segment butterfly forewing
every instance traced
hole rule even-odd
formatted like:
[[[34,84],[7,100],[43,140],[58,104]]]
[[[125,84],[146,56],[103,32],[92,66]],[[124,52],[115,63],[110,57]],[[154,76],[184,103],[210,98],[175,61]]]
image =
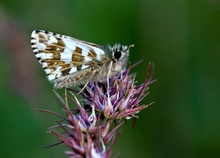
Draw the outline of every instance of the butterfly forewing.
[[[63,76],[84,70],[90,67],[98,61],[101,61],[106,55],[103,49],[100,48],[100,46],[73,38],[68,36],[57,34],[51,32],[45,31],[38,31],[36,30],[32,32],[31,39],[32,48],[35,55],[41,64],[47,75],[48,80],[52,81]]]

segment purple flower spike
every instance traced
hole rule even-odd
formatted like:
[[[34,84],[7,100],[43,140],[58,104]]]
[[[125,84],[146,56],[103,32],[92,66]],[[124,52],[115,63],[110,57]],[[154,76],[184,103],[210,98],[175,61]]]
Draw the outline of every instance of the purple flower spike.
[[[87,89],[83,91],[82,96],[83,96],[86,103],[86,104],[93,105],[95,106],[95,110],[100,112],[103,113],[104,117],[107,119],[122,119],[127,118],[136,117],[136,113],[150,105],[139,105],[140,101],[149,94],[147,93],[149,84],[150,84],[156,80],[152,80],[152,73],[150,77],[149,78],[149,73],[151,64],[149,64],[148,69],[144,83],[140,85],[135,85],[135,75],[129,75],[129,73],[132,67],[131,67],[118,76],[113,76],[113,77],[109,79],[109,88],[107,83],[101,83],[95,82],[88,85]]]
[[[82,92],[83,101],[81,103],[74,94],[72,89],[68,89],[69,94],[65,96],[64,101],[62,98],[57,92],[55,92],[57,96],[63,104],[62,106],[66,116],[63,116],[59,114],[45,110],[39,110],[46,112],[51,113],[61,118],[63,120],[56,123],[58,124],[50,128],[51,133],[53,134],[70,148],[72,150],[64,152],[71,158],[109,158],[114,144],[118,137],[117,130],[124,122],[126,119],[133,118],[137,118],[136,114],[150,105],[140,105],[140,101],[144,99],[148,94],[149,85],[155,81],[152,78],[153,73],[150,73],[151,64],[149,64],[148,69],[144,83],[136,86],[135,76],[134,74],[128,75],[133,66],[122,72],[121,73],[110,78],[105,83],[91,82]],[[67,104],[71,101],[77,105],[78,112],[74,112]]]

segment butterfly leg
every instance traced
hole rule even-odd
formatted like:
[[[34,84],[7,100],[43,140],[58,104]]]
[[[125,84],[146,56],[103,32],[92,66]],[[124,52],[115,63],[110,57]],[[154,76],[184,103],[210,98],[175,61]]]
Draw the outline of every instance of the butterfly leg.
[[[81,91],[77,93],[77,95],[81,93],[86,87],[92,79],[97,71],[95,69],[90,76],[88,80],[81,90],[79,90]]]
[[[107,87],[109,90],[110,85],[109,84],[109,80],[112,67],[112,60],[109,65],[109,69],[107,75]]]
[[[65,88],[65,103],[67,107],[70,105],[68,105],[67,92],[67,88],[65,86],[64,90]]]
[[[110,99],[109,90],[110,89],[109,86],[110,88],[109,81],[110,75],[112,67],[112,62],[110,62],[109,69],[107,75],[107,93],[108,99]]]

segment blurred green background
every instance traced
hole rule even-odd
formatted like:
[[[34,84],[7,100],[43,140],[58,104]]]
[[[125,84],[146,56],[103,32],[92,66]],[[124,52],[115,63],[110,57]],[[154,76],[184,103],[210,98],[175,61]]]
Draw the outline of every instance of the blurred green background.
[[[141,157],[152,158],[183,158],[220,157],[220,88],[219,84],[220,74],[219,68],[220,50],[220,0],[214,0],[125,0],[96,0],[92,1],[86,0],[45,1],[41,0],[36,1],[22,0],[0,0],[0,7],[0,129],[0,157],[9,158],[15,157],[28,158],[66,157],[63,152],[67,149],[62,145],[47,149],[40,148],[41,146],[57,142],[56,138],[46,133],[47,127],[54,125],[57,118],[48,114],[41,113],[33,110],[39,108],[61,111],[57,106],[55,96],[52,92],[52,86],[46,80],[46,76],[34,56],[30,47],[30,35],[33,29],[42,29],[71,36],[98,44],[112,44],[119,42],[126,44],[135,44],[131,51],[130,58],[132,64],[144,58],[143,63],[133,69],[138,75],[138,81],[143,81],[147,70],[146,66],[150,61],[155,63],[155,72],[154,77],[158,81],[150,86],[150,94],[142,103],[156,102],[152,106],[138,114],[140,118],[137,121],[135,128],[131,128],[133,121],[128,121],[121,129],[121,134],[114,148],[112,156],[121,153],[119,157],[126,158]]]

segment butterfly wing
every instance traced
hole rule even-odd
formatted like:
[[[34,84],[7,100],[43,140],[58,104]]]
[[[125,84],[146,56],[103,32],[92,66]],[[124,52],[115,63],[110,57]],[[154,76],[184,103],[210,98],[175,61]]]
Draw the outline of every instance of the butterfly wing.
[[[31,43],[33,51],[36,57],[42,66],[47,75],[49,81],[52,81],[61,77],[64,76],[87,69],[93,65],[98,61],[102,61],[102,58],[106,56],[104,50],[99,46],[95,44],[83,41],[67,36],[46,31],[40,30],[40,31],[36,30],[32,32],[31,39]]]

